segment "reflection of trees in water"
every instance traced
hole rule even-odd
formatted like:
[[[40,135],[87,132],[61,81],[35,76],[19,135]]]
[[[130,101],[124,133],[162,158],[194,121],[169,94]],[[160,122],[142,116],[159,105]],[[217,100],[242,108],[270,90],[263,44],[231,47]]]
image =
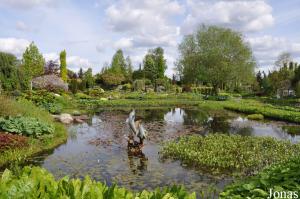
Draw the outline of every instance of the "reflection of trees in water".
[[[167,109],[146,109],[144,110],[138,110],[136,111],[136,115],[139,116],[143,117],[143,119],[145,122],[156,121],[163,121],[164,119],[164,115],[171,110]]]
[[[141,150],[138,152],[132,153],[129,149],[128,151],[128,159],[129,167],[132,173],[136,175],[136,174],[143,175],[144,172],[147,171],[148,162],[148,158],[145,155]]]
[[[208,126],[209,131],[212,132],[229,133],[230,133],[230,127],[231,129],[230,123],[227,118],[228,117],[222,116],[215,116],[214,115],[213,120],[209,121],[207,126]]]
[[[252,136],[253,130],[253,128],[251,127],[244,127],[236,129],[236,131],[234,131],[235,133],[243,136]]]
[[[208,116],[206,112],[197,110],[191,110],[187,109],[185,110],[184,111],[183,118],[185,126],[186,125],[205,125],[208,119]]]

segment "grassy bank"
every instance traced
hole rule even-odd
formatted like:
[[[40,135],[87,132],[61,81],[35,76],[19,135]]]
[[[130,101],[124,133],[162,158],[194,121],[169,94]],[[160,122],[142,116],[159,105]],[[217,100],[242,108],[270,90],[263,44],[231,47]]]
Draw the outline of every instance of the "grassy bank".
[[[161,153],[163,158],[170,158],[178,160],[187,165],[193,166],[211,174],[226,174],[231,175],[235,174],[244,175],[250,175],[269,165],[286,160],[299,154],[300,150],[300,145],[293,145],[292,143],[285,141],[278,141],[269,137],[256,137],[233,135],[213,134],[215,135],[201,136],[188,136],[182,137],[178,140],[165,143]]]
[[[184,99],[141,99],[143,100],[135,99],[126,99],[106,100],[108,101],[102,100],[92,99],[90,100],[80,100],[79,103],[81,106],[94,107],[130,107],[134,108],[139,107],[151,107],[172,106],[179,106],[183,107],[188,106],[195,106],[199,104],[199,101],[195,101]]]
[[[43,135],[38,137],[28,137],[28,142],[27,146],[8,149],[0,153],[0,167],[1,167],[13,161],[22,161],[28,157],[41,152],[47,150],[51,149],[66,141],[67,135],[66,130],[64,126],[54,121],[52,117],[48,112],[41,108],[35,106],[33,103],[26,100],[22,100],[16,101],[8,97],[0,96],[0,117],[13,116],[11,117],[17,116],[21,116],[34,118],[38,118],[40,121],[50,125],[54,127],[54,132],[51,136],[47,135]]]
[[[260,114],[267,118],[278,120],[286,121],[289,122],[300,123],[300,112],[292,109],[292,107],[291,106],[289,110],[287,106],[284,110],[282,107],[278,107],[267,104],[262,103],[256,100],[242,100],[238,102],[231,101],[227,102],[223,105],[225,109],[239,112],[249,114]]]
[[[69,179],[67,176],[57,181],[49,172],[44,169],[37,167],[29,168],[31,167],[24,167],[21,171],[13,172],[7,170],[4,172],[0,181],[0,198],[14,199],[15,198],[47,198],[51,199],[62,198],[85,198],[94,199],[98,198],[113,199],[135,199],[139,198],[144,199],[172,199],[170,198],[179,199],[196,199],[196,193],[188,194],[182,187],[176,186],[161,189],[159,188],[152,192],[147,190],[137,193],[115,186],[109,187],[102,183],[94,181],[87,177],[82,181],[78,179]]]

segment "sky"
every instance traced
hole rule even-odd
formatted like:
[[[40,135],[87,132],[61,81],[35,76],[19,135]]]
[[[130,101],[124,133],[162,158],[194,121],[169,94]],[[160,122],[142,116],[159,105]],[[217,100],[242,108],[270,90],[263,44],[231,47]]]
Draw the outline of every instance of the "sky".
[[[221,26],[231,28],[242,33],[245,41],[249,43],[253,51],[258,64],[257,70],[267,70],[272,69],[275,61],[279,54],[283,52],[290,52],[295,60],[300,62],[300,31],[299,27],[300,17],[300,0],[223,0],[219,1],[215,0],[0,0],[0,51],[12,53],[20,58],[26,48],[33,40],[43,54],[46,60],[54,60],[58,59],[59,52],[65,49],[67,53],[67,60],[68,68],[77,72],[81,66],[84,70],[91,67],[95,73],[99,72],[105,63],[110,63],[113,55],[117,49],[122,49],[125,56],[130,56],[136,69],[149,49],[159,46],[164,47],[168,68],[165,75],[171,76],[174,72],[174,63],[178,57],[178,45],[182,40],[183,36],[194,32],[201,24]]]

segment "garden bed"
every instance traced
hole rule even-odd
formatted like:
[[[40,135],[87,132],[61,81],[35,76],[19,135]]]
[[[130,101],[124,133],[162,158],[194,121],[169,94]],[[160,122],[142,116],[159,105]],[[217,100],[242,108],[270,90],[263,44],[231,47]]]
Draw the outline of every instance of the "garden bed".
[[[17,101],[8,97],[0,96],[0,115],[2,123],[5,127],[5,131],[21,135],[27,135],[26,140],[27,145],[19,145],[17,144],[12,147],[7,148],[0,153],[0,168],[7,164],[14,161],[23,161],[30,156],[34,155],[53,148],[65,142],[67,138],[66,128],[61,124],[55,122],[50,114],[46,111],[41,108],[37,107],[32,103],[26,100],[21,100]],[[28,123],[28,122],[33,123],[28,126],[24,125]],[[52,134],[44,134],[47,130]],[[16,135],[10,134],[11,137]]]

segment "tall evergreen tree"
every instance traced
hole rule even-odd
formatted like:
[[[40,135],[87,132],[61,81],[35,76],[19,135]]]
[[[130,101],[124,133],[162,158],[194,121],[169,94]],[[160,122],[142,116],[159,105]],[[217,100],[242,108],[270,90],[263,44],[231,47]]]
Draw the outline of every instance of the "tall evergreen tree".
[[[83,78],[84,83],[85,81],[86,87],[87,88],[92,88],[94,86],[95,82],[94,78],[92,74],[92,68],[88,68],[88,70],[84,73]]]
[[[62,79],[62,80],[66,82],[68,77],[67,75],[68,73],[67,69],[66,56],[66,51],[64,50],[60,52],[60,75]]]
[[[78,73],[78,78],[82,79],[83,77],[83,69],[81,67]]]
[[[260,88],[262,87],[262,83],[263,79],[261,71],[257,71],[259,72],[256,74],[256,81],[257,81]]]
[[[125,61],[126,63],[126,78],[128,81],[132,81],[132,79],[133,69],[131,60],[129,56],[127,56]]]

